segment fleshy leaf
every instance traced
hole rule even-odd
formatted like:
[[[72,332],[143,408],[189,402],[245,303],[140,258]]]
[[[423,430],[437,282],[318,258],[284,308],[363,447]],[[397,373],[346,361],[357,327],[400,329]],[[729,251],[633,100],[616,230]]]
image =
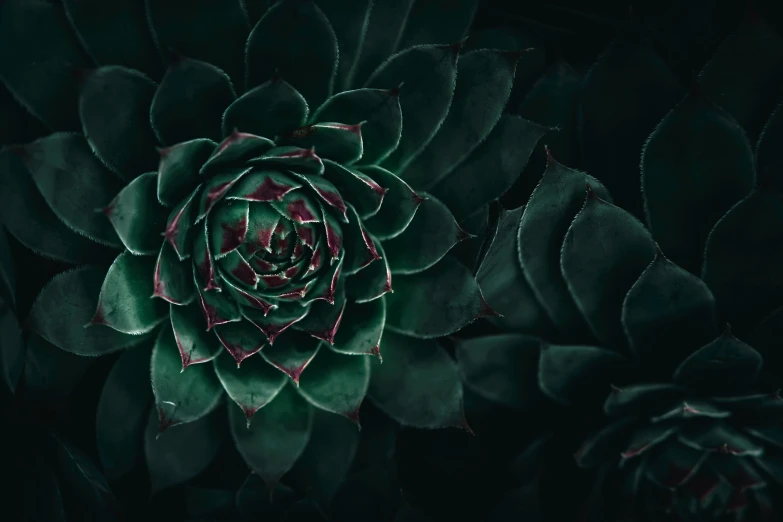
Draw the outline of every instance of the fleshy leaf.
[[[270,202],[270,205],[284,217],[295,223],[305,223],[320,222],[322,218],[319,206],[303,191],[295,191],[286,194],[281,199]]]
[[[598,59],[590,69],[581,83],[581,91],[578,109],[578,141],[584,169],[601,180],[620,206],[641,219],[642,205],[639,195],[639,181],[638,170],[640,153],[651,131],[684,94],[680,81],[652,45],[647,44],[630,30],[619,36]],[[691,138],[679,145],[685,147]]]
[[[181,359],[183,372],[190,365],[208,362],[212,360],[221,352],[222,346],[218,339],[204,328],[206,324],[199,304],[194,302],[184,306],[172,306],[170,311],[172,328],[175,340]]]
[[[132,253],[138,255],[151,255],[157,253],[161,245],[161,232],[165,230],[167,210],[158,202],[156,197],[157,173],[149,172],[138,177],[121,190],[103,211],[106,215],[126,248]]]
[[[65,225],[54,213],[35,185],[24,163],[22,151],[17,148],[5,147],[0,150],[0,184],[4,189],[1,194],[0,219],[10,234],[23,244],[35,252],[49,258],[76,264],[93,262],[97,259],[109,258],[114,252],[78,234]]]
[[[31,332],[25,347],[25,355],[23,372],[24,380],[24,394],[27,399],[57,410],[65,407],[69,398],[85,375],[94,365],[98,358],[94,356],[84,356],[68,352],[49,342],[35,332]],[[148,334],[142,338],[141,342],[151,338]],[[126,336],[136,339],[134,336]]]
[[[286,142],[301,148],[316,150],[320,157],[332,160],[341,164],[350,164],[361,158],[363,153],[363,134],[362,129],[364,121],[353,124],[347,124],[335,122],[329,122],[317,123],[298,128],[284,137]]]
[[[708,342],[717,335],[715,300],[709,288],[699,279],[670,261],[659,251],[654,260],[644,271],[628,292],[624,300],[621,319],[630,346],[641,361],[656,361],[657,367],[675,361],[679,362],[686,354],[682,350],[694,349]]]
[[[209,63],[178,56],[170,65],[155,93],[150,110],[150,121],[155,132],[162,143],[171,145],[199,138],[219,139],[221,134],[221,123],[224,110],[234,101],[236,96],[230,79],[224,72]]]
[[[273,170],[264,170],[258,169],[253,171],[246,175],[238,182],[232,188],[226,196],[230,199],[240,199],[250,201],[262,202],[279,201],[288,193],[303,186],[292,177]]]
[[[67,352],[87,356],[97,356],[114,352],[142,342],[150,336],[146,335],[135,336],[123,334],[107,326],[98,324],[84,328],[91,320],[106,273],[105,269],[90,267],[85,267],[57,274],[41,291],[33,304],[27,320],[27,326],[51,343]]]
[[[287,381],[286,376],[266,362],[262,357],[258,356],[249,358],[240,369],[236,364],[236,360],[227,353],[220,356],[215,360],[215,371],[229,397],[239,406],[245,414],[248,425],[255,413],[269,404],[283,388]]]
[[[372,165],[383,160],[397,148],[402,132],[402,116],[397,89],[386,90],[380,89],[358,89],[339,93],[328,99],[310,118],[310,123],[337,121],[352,124],[364,122],[361,126],[361,135],[362,151],[359,163],[363,165]],[[315,144],[317,152],[322,153],[321,147]],[[339,158],[331,158],[339,162]]]
[[[260,517],[282,517],[297,498],[295,493],[287,486],[279,483],[273,488],[269,489],[258,475],[251,472],[236,494],[236,508],[242,516],[247,518]],[[255,0],[259,2],[264,2],[267,0]]]
[[[228,74],[236,86],[240,86],[244,77],[244,50],[249,30],[247,14],[240,0],[230,0],[217,4],[209,0],[177,0],[165,2],[147,1],[147,17],[151,31],[160,51],[164,53],[171,51],[212,64]]]
[[[353,66],[352,73],[348,79],[346,89],[356,85],[363,85],[368,77],[378,66],[382,62],[395,52],[414,0],[403,0],[399,2],[373,2],[366,25],[363,44],[357,53]],[[390,88],[398,84],[383,86],[378,88]]]
[[[251,89],[278,74],[284,78],[301,93],[311,106],[318,106],[331,94],[337,70],[338,56],[338,46],[334,32],[327,18],[312,0],[303,0],[295,2],[279,2],[269,9],[252,31],[247,41],[246,59],[247,67],[247,89]]]
[[[50,129],[78,130],[78,117],[75,103],[78,98],[78,81],[73,68],[89,67],[90,61],[72,31],[65,14],[59,6],[38,0],[10,0],[4,2],[0,8],[0,74],[10,93],[32,114],[46,124]]]
[[[193,281],[191,264],[180,261],[173,247],[168,242],[164,242],[156,262],[154,273],[153,296],[161,298],[175,305],[181,305],[189,303],[195,298],[196,293]]]
[[[345,10],[343,0],[318,0],[317,4],[329,21],[334,31],[336,38],[339,43],[339,55],[338,66],[335,79],[335,91],[340,92],[348,90],[353,83],[356,61],[363,48],[367,33],[369,19],[373,8],[373,0],[358,0],[353,3],[350,10]]]
[[[83,136],[73,133],[56,133],[25,146],[23,150],[25,163],[33,180],[52,211],[68,226],[75,231],[95,241],[109,246],[121,248],[122,244],[106,218],[95,210],[105,207],[122,188],[120,181],[95,157]]]
[[[372,263],[381,259],[378,249],[379,242],[372,237],[367,231],[364,226],[363,221],[359,216],[353,206],[349,206],[348,221],[344,228],[345,232],[344,242],[345,246],[345,263],[344,272],[349,275],[354,274],[363,269]]]
[[[775,191],[761,188],[735,205],[714,227],[707,240],[702,277],[713,292],[724,320],[731,323],[737,332],[744,333],[781,304],[780,296],[783,289],[783,274],[780,269],[780,264],[783,259],[783,196]]]
[[[643,383],[619,388],[614,386],[604,405],[604,412],[611,416],[632,415],[636,413],[654,411],[659,408],[661,403],[669,403],[683,397],[685,390],[681,387],[666,383],[658,384],[651,384]]]
[[[440,261],[457,243],[472,236],[460,228],[451,212],[443,203],[431,196],[423,194],[426,199],[420,206],[409,226],[398,236],[384,243],[384,248],[392,274],[412,274],[420,272],[433,266]]]
[[[225,111],[222,122],[223,135],[226,136],[236,130],[274,139],[303,125],[307,117],[309,110],[307,103],[300,93],[285,81],[277,77],[270,80],[250,90],[230,105]]]
[[[762,356],[750,346],[739,340],[727,329],[723,334],[685,359],[676,370],[673,377],[674,383],[709,392],[728,393],[730,390],[741,393],[749,391],[755,383],[762,366]]]
[[[753,153],[742,128],[724,111],[712,105],[701,96],[690,95],[667,115],[651,135],[641,156],[642,184],[647,224],[653,237],[670,259],[692,273],[698,273],[708,234],[720,217],[752,190],[754,182]]]
[[[141,440],[152,399],[151,389],[149,384],[150,348],[146,346],[142,349],[131,350],[122,354],[111,369],[102,390],[96,413],[96,438],[98,451],[104,472],[109,480],[117,480],[132,470],[139,455],[140,445],[137,443]]]
[[[375,300],[388,293],[392,292],[392,277],[388,261],[381,243],[376,241],[374,243],[376,252],[379,258],[355,274],[346,278],[346,292],[350,299],[358,303],[365,303]]]
[[[374,359],[368,394],[373,403],[392,418],[403,425],[418,428],[462,427],[466,425],[462,405],[462,388],[456,364],[450,358],[445,350],[434,341],[415,339],[392,332],[386,332],[384,339],[384,359],[382,364]]]
[[[330,259],[333,260],[337,259],[340,255],[342,251],[343,241],[343,232],[339,222],[333,215],[332,213],[327,211],[322,204],[320,205],[321,215],[325,232],[327,246],[328,248]]]
[[[237,131],[234,131],[221,142],[213,152],[213,153],[200,169],[200,173],[206,177],[216,172],[219,173],[227,167],[238,167],[243,165],[248,160],[266,153],[274,148],[274,142],[264,137]]]
[[[608,346],[625,346],[626,340],[621,323],[621,315],[624,298],[634,283],[655,257],[655,245],[643,224],[627,212],[597,197],[592,188],[588,187],[587,197],[583,208],[570,226],[563,242],[560,266],[568,289],[596,337]]]
[[[245,359],[259,352],[265,345],[266,340],[262,332],[249,321],[245,320],[216,326],[215,331],[217,337],[223,345],[228,353],[232,356],[239,367]]]
[[[312,405],[323,410],[345,416],[358,425],[359,421],[359,408],[367,392],[370,378],[370,358],[366,357],[340,354],[328,349],[321,349],[301,378],[297,391]]]
[[[259,247],[265,250],[270,250],[272,236],[276,229],[278,223],[282,218],[279,213],[266,204],[255,203],[251,203],[249,207],[249,217],[248,228],[246,236],[246,242]]]
[[[80,450],[53,435],[57,449],[58,470],[63,483],[69,485],[69,490],[74,496],[74,500],[83,505],[88,512],[101,516],[108,516],[117,510],[117,501],[105,477],[91,459]]]
[[[382,297],[366,303],[359,303],[348,301],[345,308],[341,325],[334,339],[333,350],[342,354],[363,355],[373,355],[381,357],[381,341],[385,325],[386,315],[386,308],[385,299]]]
[[[211,364],[194,364],[182,370],[182,362],[172,328],[164,327],[159,334],[153,349],[151,364],[151,380],[159,421],[159,432],[163,432],[173,426],[199,420],[217,407],[222,396],[222,389]]]
[[[273,400],[254,415],[248,428],[244,412],[238,407],[229,406],[232,434],[238,450],[253,471],[259,475],[270,488],[274,487],[280,479],[293,465],[302,453],[310,437],[314,409],[289,386],[284,386]]]
[[[540,351],[538,382],[542,391],[554,400],[567,405],[578,401],[588,392],[602,393],[608,396],[610,380],[628,365],[624,358],[616,352],[601,347],[578,345],[555,345],[543,344]]]
[[[248,290],[255,289],[259,281],[259,277],[256,273],[253,268],[241,254],[236,249],[217,261],[225,282],[228,278],[233,278],[238,284],[234,287],[241,287],[244,285]]]
[[[79,104],[79,113],[84,133],[96,155],[110,168],[128,182],[143,173],[155,170],[158,163],[157,142],[149,121],[148,111],[155,92],[155,83],[137,71],[117,66],[106,66],[89,73],[85,80],[80,93]]]
[[[295,176],[308,184],[318,195],[324,203],[338,211],[343,217],[343,219],[347,219],[346,214],[347,209],[346,204],[337,188],[331,182],[324,178],[319,176],[298,174],[292,172]]]
[[[467,218],[483,205],[497,199],[509,190],[519,177],[539,141],[547,132],[547,128],[513,115],[503,115],[484,141],[457,167],[445,175],[441,181],[433,184],[429,192],[442,201],[454,214],[458,220]]]
[[[450,107],[456,81],[457,69],[458,46],[441,46],[425,45],[404,50],[386,60],[371,76],[366,83],[366,87],[389,89],[403,84],[400,95],[400,101],[404,131],[397,148],[381,165],[393,172],[402,172],[415,155],[422,151],[432,138],[445,119]]]
[[[403,49],[416,45],[436,43],[441,44],[447,44],[463,40],[472,23],[479,4],[479,0],[451,0],[447,2],[414,2],[407,15],[405,25],[399,38],[398,49]],[[431,22],[438,19],[437,24]]]
[[[324,171],[324,166],[322,161],[312,149],[302,149],[298,147],[290,146],[285,146],[272,149],[261,156],[252,159],[247,163],[254,165],[265,167],[273,166],[288,170],[295,170],[300,173],[321,175]]]
[[[469,269],[454,259],[446,257],[430,269],[413,275],[400,276],[394,277],[394,292],[386,297],[387,309],[387,325],[396,331],[420,338],[432,338],[448,335],[457,331],[481,316],[495,314],[488,307],[474,278]]]
[[[211,290],[207,290],[199,280],[194,269],[194,277],[198,289],[199,301],[205,322],[206,330],[209,330],[218,325],[240,321],[242,316],[241,316],[239,304],[229,295],[225,295],[215,287]]]
[[[750,136],[755,138],[763,125],[765,118],[779,100],[782,93],[779,84],[783,70],[783,40],[768,24],[757,18],[752,20],[746,18],[737,31],[724,41],[710,61],[705,65],[699,76],[699,84],[705,95],[729,113]]]
[[[307,315],[308,308],[302,306],[298,303],[280,303],[276,309],[270,315],[259,310],[244,309],[243,312],[245,317],[258,327],[267,337],[271,346],[275,342],[276,338],[280,335],[292,325]],[[268,354],[274,350],[268,349],[266,351]]]
[[[172,207],[180,203],[202,180],[198,174],[201,168],[218,145],[212,140],[200,138],[177,144],[168,148],[160,150],[160,163],[158,169],[158,184],[157,191],[158,201],[165,206]]]
[[[479,337],[462,341],[456,347],[456,358],[463,381],[468,387],[487,399],[518,409],[524,409],[536,406],[542,398],[537,382],[540,341],[535,337],[516,334],[500,334],[492,336]]]
[[[332,499],[340,490],[346,476],[352,467],[359,443],[359,430],[348,420],[315,408],[310,438],[304,451],[289,475],[295,484],[301,484],[322,509],[327,509]]]
[[[248,229],[249,215],[249,204],[245,201],[226,201],[217,206],[209,217],[209,225],[210,251],[217,260],[238,249],[245,241]]]
[[[98,64],[117,64],[141,71],[154,77],[162,73],[162,64],[154,43],[149,33],[144,4],[135,0],[123,0],[111,2],[105,2],[101,0],[63,0],[63,6],[71,24],[88,53]]]
[[[159,491],[188,481],[204,471],[218,454],[222,440],[223,433],[215,415],[208,416],[187,424],[175,427],[163,433],[158,432],[158,420],[153,407],[149,414],[144,439],[145,454],[151,482],[151,491],[153,495]]]
[[[617,457],[618,448],[622,448],[622,444],[627,440],[633,428],[634,419],[631,417],[616,419],[596,433],[590,435],[582,444],[575,454],[575,459],[578,466],[583,469],[588,469],[595,468],[607,461]]]
[[[248,168],[243,169],[227,169],[212,177],[202,185],[201,194],[199,199],[198,212],[196,219],[196,223],[200,222],[210,211],[217,203],[221,201],[237,182],[253,169]]]
[[[485,140],[500,119],[511,91],[516,65],[520,54],[493,50],[477,50],[462,55],[459,60],[456,84],[448,114],[432,139],[415,159],[408,164],[401,176],[412,186],[429,188],[442,179],[455,167],[469,156],[478,145]],[[403,103],[407,93],[405,84],[401,93]]]
[[[585,173],[563,166],[549,155],[546,170],[527,203],[519,225],[518,240],[519,260],[530,287],[558,330],[579,333],[586,330],[584,321],[569,292],[560,269],[560,259],[563,240],[573,219],[584,204],[586,184],[590,184],[598,196],[606,199],[610,196],[597,181]]]
[[[353,204],[361,217],[366,218],[377,213],[381,207],[387,189],[382,187],[370,177],[357,170],[343,166],[327,159],[324,163],[324,177],[336,186],[344,197]]]
[[[536,333],[544,333],[553,329],[547,313],[540,303],[523,273],[518,261],[517,242],[519,223],[525,209],[524,206],[508,211],[502,210],[499,216],[497,229],[484,258],[476,274],[476,278],[489,305],[504,316],[490,318],[489,320],[505,329]]]
[[[267,362],[290,377],[294,384],[298,384],[301,375],[316,355],[322,342],[304,332],[289,330],[272,345],[264,349],[261,354]]]
[[[168,310],[165,302],[153,298],[155,269],[156,261],[151,257],[134,256],[127,252],[123,252],[116,259],[109,269],[102,285],[95,314],[87,327],[98,325],[104,325],[123,333],[136,335],[149,332],[165,318]]]
[[[360,171],[374,179],[379,186],[384,187],[387,191],[380,209],[371,217],[364,222],[369,231],[376,237],[382,240],[391,239],[404,232],[413,219],[419,206],[425,201],[424,197],[418,194],[406,183],[394,174],[378,166],[361,167]]]
[[[181,261],[191,256],[189,241],[193,239],[191,235],[198,201],[196,198],[200,191],[200,187],[197,187],[192,193],[181,201],[170,213],[166,223],[166,228],[162,235],[174,249]],[[195,230],[202,233],[202,228],[198,226]]]
[[[526,120],[545,127],[560,129],[556,132],[552,132],[547,135],[547,146],[564,164],[570,164],[574,160],[575,144],[573,138],[577,124],[577,102],[582,82],[582,78],[571,66],[561,59],[554,64],[536,81],[525,95],[518,107],[517,114]]]

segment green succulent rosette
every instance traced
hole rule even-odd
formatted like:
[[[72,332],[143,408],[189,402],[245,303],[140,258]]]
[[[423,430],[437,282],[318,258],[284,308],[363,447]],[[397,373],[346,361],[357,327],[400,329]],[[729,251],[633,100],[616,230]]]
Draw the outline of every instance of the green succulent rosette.
[[[586,146],[581,163],[597,168],[586,172],[560,164],[549,149],[546,168],[523,207],[501,211],[492,241],[477,275],[489,303],[506,317],[490,319],[498,333],[461,340],[456,353],[466,386],[488,401],[521,412],[539,434],[512,465],[522,483],[534,475],[547,498],[563,497],[564,484],[576,470],[557,464],[559,456],[574,456],[577,466],[592,471],[581,515],[586,521],[775,521],[783,479],[783,400],[778,393],[783,376],[780,351],[783,304],[780,264],[783,259],[783,186],[773,151],[780,138],[781,110],[765,96],[753,97],[738,76],[755,85],[766,85],[783,63],[783,42],[757,19],[751,19],[720,47],[690,91],[682,87],[649,46],[625,34],[616,40],[582,80],[581,125],[573,130]],[[627,73],[630,64],[645,71],[643,83],[659,94],[653,107],[633,88],[641,79]],[[612,157],[615,144],[607,135],[637,149],[636,166],[623,165],[625,150]],[[542,506],[545,520],[557,520],[558,506]],[[777,67],[736,58],[760,54]],[[643,123],[652,120],[645,134],[636,114]]]
[[[469,48],[463,45],[478,2],[358,1],[347,7],[343,1],[79,1],[8,0],[0,6],[0,80],[18,104],[50,131],[42,138],[0,150],[0,175],[5,191],[0,218],[20,243],[48,258],[81,266],[59,274],[42,289],[27,319],[33,343],[53,345],[78,355],[99,356],[126,349],[111,369],[98,410],[97,431],[102,463],[112,481],[128,471],[137,455],[125,442],[144,433],[154,490],[183,481],[201,471],[216,454],[216,410],[226,395],[234,441],[250,467],[271,485],[297,462],[318,463],[318,480],[328,491],[348,469],[357,441],[358,410],[366,396],[402,425],[429,428],[465,425],[457,366],[434,338],[450,334],[492,311],[486,304],[467,260],[451,253],[454,246],[484,230],[490,204],[513,184],[546,128],[504,113],[522,49]],[[157,441],[156,434],[180,424]]]

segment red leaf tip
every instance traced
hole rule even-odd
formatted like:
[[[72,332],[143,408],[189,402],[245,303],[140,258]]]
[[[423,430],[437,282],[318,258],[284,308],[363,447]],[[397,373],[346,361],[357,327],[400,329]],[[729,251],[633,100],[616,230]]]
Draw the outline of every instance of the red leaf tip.
[[[105,325],[106,322],[103,310],[100,302],[94,315],[91,319],[87,326],[96,325]]]
[[[404,82],[401,82],[398,86],[388,90],[387,92],[390,96],[395,98],[399,96],[402,86],[403,88]]]
[[[457,238],[457,242],[461,242],[468,239],[474,238],[476,237],[475,235],[468,232],[463,229],[457,224],[455,223],[457,229],[457,233],[456,238]]]
[[[453,427],[455,427],[462,430],[466,432],[471,436],[475,436],[475,433],[469,424],[463,411],[461,414],[461,418],[459,422]]]
[[[383,358],[380,349],[380,345],[378,344],[371,349],[370,354],[375,356],[378,357],[378,358],[381,363],[383,362]]]
[[[588,200],[599,201],[601,201],[601,199],[597,194],[591,185],[588,183],[586,187],[587,196]]]
[[[421,196],[415,192],[412,191],[412,197],[416,206],[418,206],[428,199],[428,198]]]
[[[343,415],[356,425],[359,431],[361,431],[361,426],[359,418],[360,405],[353,410],[348,412],[344,412]]]
[[[546,155],[547,166],[554,166],[558,164],[557,160],[554,157],[551,150],[548,146],[549,145],[545,145],[544,147]]]
[[[465,45],[469,37],[467,36],[461,40],[457,42],[447,45],[447,46],[451,51],[455,57],[461,52]]]

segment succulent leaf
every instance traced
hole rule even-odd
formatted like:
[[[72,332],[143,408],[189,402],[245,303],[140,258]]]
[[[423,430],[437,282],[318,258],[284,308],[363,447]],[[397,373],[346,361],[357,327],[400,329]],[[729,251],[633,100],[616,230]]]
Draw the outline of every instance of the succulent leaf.
[[[160,331],[153,349],[150,372],[159,422],[158,431],[162,433],[175,425],[189,423],[201,419],[217,407],[223,395],[223,391],[212,366],[208,364],[194,364],[184,369],[172,328],[164,327]]]
[[[376,253],[379,258],[367,265],[356,273],[346,278],[346,293],[351,300],[357,303],[366,303],[377,299],[388,293],[393,292],[392,285],[392,277],[387,257],[381,243],[373,240]],[[364,259],[373,259],[368,256]]]
[[[75,133],[56,133],[29,144],[23,150],[25,164],[38,189],[48,205],[61,220],[73,230],[99,243],[121,249],[122,244],[108,221],[96,210],[106,207],[115,195],[120,191],[121,185],[118,179],[104,167],[93,154],[83,136]]]
[[[101,288],[106,276],[106,270],[94,267],[85,267],[57,274],[43,289],[34,302],[26,323],[30,328],[48,341],[61,349],[78,355],[93,356],[108,354],[143,342],[150,335],[128,335],[101,324],[96,324],[85,327],[93,317]]]
[[[617,447],[622,445],[629,435],[629,429],[632,429],[634,419],[631,417],[624,417],[611,423],[585,441],[583,443],[575,455],[576,462],[579,467],[588,469],[596,467],[616,457]]]
[[[2,205],[0,205],[0,219],[11,235],[27,247],[46,257],[74,264],[91,262],[110,255],[111,251],[76,233],[62,222],[49,206],[35,185],[19,151],[5,146],[0,151],[0,184],[7,189],[3,191]]]
[[[333,121],[340,121],[353,125],[362,123],[360,128],[362,148],[361,157],[357,162],[362,165],[371,165],[383,161],[398,146],[402,132],[402,116],[398,90],[368,89],[367,88],[341,92],[331,97],[309,118],[312,124]],[[322,148],[315,145],[321,155]]]
[[[178,57],[169,67],[156,91],[151,103],[150,112],[150,122],[159,140],[164,144],[172,145],[200,138],[219,140],[221,133],[221,123],[224,110],[234,101],[236,95],[230,79],[223,71],[208,63],[188,58]]]
[[[270,341],[270,345],[261,352],[262,357],[270,364],[288,376],[297,386],[301,376],[318,352],[322,341],[300,331],[292,330],[274,342]]]
[[[386,297],[387,309],[387,325],[395,331],[416,337],[425,339],[448,335],[457,331],[482,316],[496,314],[487,305],[473,276],[465,266],[446,256],[438,263],[427,270],[412,275],[398,276],[394,278],[394,292]]]
[[[488,336],[465,340],[458,343],[456,350],[456,358],[463,382],[472,390],[489,400],[523,410],[537,403],[541,397],[541,392],[538,387],[538,363],[540,355],[540,341],[535,337],[518,334],[499,334],[492,336]]]
[[[448,44],[461,41],[467,33],[479,4],[478,0],[455,0],[447,3],[433,2],[414,2],[407,15],[407,18],[397,48],[402,49],[427,43]],[[437,19],[439,23],[433,24],[432,19]]]
[[[177,347],[181,358],[183,371],[192,364],[198,364],[213,360],[221,352],[221,345],[218,339],[203,328],[204,318],[199,303],[192,302],[184,306],[172,306],[170,311],[171,323]]]
[[[323,347],[317,354],[302,377],[297,390],[310,404],[322,410],[344,416],[359,426],[359,408],[367,392],[370,379],[370,358],[363,356],[348,357]]]
[[[732,206],[750,193],[754,183],[753,153],[742,128],[724,111],[712,105],[702,97],[691,94],[669,113],[650,136],[642,155],[642,185],[647,223],[651,233],[662,249],[674,262],[693,273],[698,273],[708,234],[715,224]]]
[[[563,345],[545,344],[541,347],[540,354],[538,380],[541,390],[554,400],[567,405],[584,397],[584,392],[590,390],[602,391],[608,396],[610,380],[628,365],[627,361],[619,354],[610,350],[594,346],[578,345]],[[605,384],[605,391],[600,385]]]
[[[178,0],[165,2],[146,0],[147,19],[159,51],[164,55],[174,51],[180,55],[210,63],[226,72],[235,86],[241,86],[244,78],[244,50],[250,27],[245,10],[240,0],[230,0],[216,4],[208,0]]]
[[[360,159],[363,153],[363,143],[362,128],[364,121],[353,124],[347,124],[336,122],[321,122],[308,125],[296,129],[284,138],[285,142],[304,149],[315,149],[320,157],[344,164],[350,164]]]
[[[313,408],[289,385],[282,388],[273,401],[257,412],[248,428],[244,413],[239,407],[229,406],[229,412],[232,434],[238,450],[253,471],[261,477],[270,489],[274,488],[281,477],[288,472],[304,450],[310,437],[313,420]]]
[[[365,87],[388,89],[404,84],[400,91],[400,104],[404,129],[397,149],[380,165],[399,174],[431,140],[447,116],[456,83],[458,50],[450,46],[423,45],[404,50],[386,60],[371,76],[366,82]]]
[[[163,299],[174,305],[182,305],[190,303],[195,299],[196,291],[191,273],[192,271],[190,263],[180,261],[175,250],[169,242],[163,242],[155,266],[153,288],[153,296]]]
[[[241,408],[245,414],[248,425],[255,413],[273,401],[286,384],[287,380],[285,375],[270,365],[260,356],[251,357],[240,367],[236,364],[236,360],[227,353],[219,356],[214,361],[216,374],[229,397]]]
[[[328,159],[324,159],[324,177],[337,187],[353,205],[362,218],[367,218],[376,214],[381,207],[387,190],[366,174],[354,169],[346,167]]]
[[[201,174],[207,176],[220,171],[219,167],[235,170],[239,163],[266,153],[274,148],[274,142],[267,138],[237,131],[234,131],[221,142],[215,149],[210,157],[202,166],[200,170]]]
[[[725,321],[729,321],[738,332],[744,333],[781,305],[780,293],[783,288],[783,276],[779,269],[783,254],[783,196],[775,191],[760,189],[733,206],[717,223],[707,238],[702,275],[703,280],[712,289]]]
[[[253,325],[250,321],[239,321],[215,326],[215,332],[216,336],[225,348],[228,353],[232,356],[239,367],[244,360],[257,353],[265,346],[265,337],[260,330]]]
[[[247,90],[257,86],[279,74],[303,95],[310,106],[317,107],[331,95],[337,70],[338,54],[338,44],[331,24],[319,7],[311,0],[292,2],[279,2],[270,8],[253,29],[247,41],[246,55],[247,65]]]
[[[384,196],[384,202],[374,215],[363,222],[372,235],[382,240],[392,239],[405,231],[413,219],[419,206],[424,202],[425,198],[416,193],[408,184],[394,174],[378,166],[368,166],[357,169],[376,181],[379,186],[386,188]]]
[[[541,138],[547,133],[549,129],[516,116],[503,115],[483,142],[477,146],[461,164],[444,175],[441,180],[426,184],[429,188],[429,192],[446,204],[458,220],[466,219],[483,205],[500,197],[516,182]],[[486,172],[493,172],[493,176],[487,176]]]
[[[158,171],[158,181],[157,194],[158,200],[163,206],[174,207],[200,184],[199,170],[218,145],[213,140],[200,138],[181,143],[159,151],[161,156]]]
[[[585,173],[563,166],[549,156],[546,170],[527,203],[519,225],[518,239],[519,259],[528,283],[553,322],[559,330],[580,332],[585,330],[584,321],[569,292],[560,269],[560,260],[563,240],[573,219],[583,206],[585,199],[585,185],[590,184],[597,196],[608,200],[609,194],[598,182]]]
[[[140,71],[152,77],[159,76],[162,71],[162,64],[153,40],[149,33],[144,4],[133,0],[122,0],[110,3],[99,0],[64,0],[63,5],[66,14],[80,41],[94,61],[100,64],[116,64]]]
[[[156,173],[150,172],[138,177],[122,189],[103,211],[119,237],[129,252],[136,255],[151,255],[157,253],[161,243],[160,236],[166,225],[166,209],[158,203],[156,198],[157,184]]]
[[[468,157],[480,143],[484,141],[499,121],[510,95],[519,54],[492,50],[477,50],[465,54],[460,57],[457,69],[457,80],[448,114],[432,139],[426,146],[404,169],[402,176],[411,186],[428,188],[442,179],[453,169]],[[406,86],[402,86],[401,97],[404,102]]]
[[[150,359],[151,353],[150,347],[145,347],[124,352],[112,366],[102,390],[96,413],[96,440],[101,463],[107,478],[112,481],[119,479],[131,471],[135,465],[140,453],[140,445],[148,417],[152,396],[149,380]]]
[[[90,325],[105,325],[122,333],[137,335],[149,332],[165,319],[167,310],[166,303],[150,298],[154,291],[154,281],[148,276],[155,271],[156,262],[154,258],[145,256],[135,256],[123,251],[116,259],[109,269],[102,285],[96,309]]]
[[[762,366],[762,356],[750,346],[736,338],[728,331],[686,358],[674,372],[673,381],[677,384],[687,386],[692,389],[724,394],[734,392],[743,393],[750,389],[758,376]]]
[[[158,430],[158,419],[153,407],[149,412],[144,439],[144,447],[153,495],[162,490],[188,481],[204,471],[217,455],[222,439],[222,432],[217,423],[216,415],[211,415],[181,426],[176,426],[162,434]]]
[[[80,127],[75,103],[78,98],[78,79],[73,73],[74,69],[90,67],[90,61],[70,29],[65,14],[60,7],[41,0],[11,0],[0,5],[0,77],[23,106],[51,129],[76,130]]]
[[[668,260],[659,250],[654,260],[642,273],[627,293],[622,306],[621,321],[630,346],[640,361],[655,360],[659,367],[679,361],[688,354],[682,352],[682,347],[691,347],[695,349],[715,338],[718,333],[716,321],[715,300],[710,290],[704,282]]]
[[[333,350],[342,354],[359,355],[373,355],[381,357],[381,341],[385,326],[386,314],[385,298],[381,297],[365,303],[359,303],[351,301],[347,301],[340,327],[334,338]]]
[[[457,367],[443,348],[434,341],[415,339],[392,332],[386,332],[384,339],[384,363],[372,360],[372,371],[368,395],[375,405],[395,420],[406,426],[420,428],[465,427],[462,405],[462,386],[460,382]]]
[[[437,199],[424,193],[425,200],[419,207],[413,219],[403,233],[384,243],[384,250],[393,274],[414,274],[425,270],[433,266],[445,256],[456,244],[472,236],[460,228],[448,207]],[[412,248],[411,245],[417,245],[419,248]]]
[[[125,180],[130,181],[141,174],[155,170],[158,163],[158,155],[155,148],[158,144],[149,121],[149,108],[155,93],[156,85],[148,78],[137,71],[117,66],[105,66],[89,73],[85,79],[80,92],[78,108],[83,131],[95,154],[110,168]]]
[[[486,254],[476,274],[476,279],[488,304],[503,316],[489,318],[492,322],[507,330],[542,333],[553,329],[546,311],[540,303],[523,273],[518,261],[517,239],[520,220],[525,210],[523,206],[513,210],[502,210],[499,216],[497,229]]]
[[[279,136],[283,136],[304,125],[309,112],[309,108],[305,99],[296,89],[283,79],[273,78],[250,90],[227,107],[222,117],[222,128],[223,136],[228,136],[236,130],[274,139]]]
[[[565,236],[563,244],[560,263],[563,277],[574,300],[597,338],[610,347],[625,346],[626,340],[621,323],[621,313],[624,299],[631,287],[655,257],[655,245],[649,234],[640,221],[624,210],[598,198],[588,185],[588,194],[583,208],[574,219]]]

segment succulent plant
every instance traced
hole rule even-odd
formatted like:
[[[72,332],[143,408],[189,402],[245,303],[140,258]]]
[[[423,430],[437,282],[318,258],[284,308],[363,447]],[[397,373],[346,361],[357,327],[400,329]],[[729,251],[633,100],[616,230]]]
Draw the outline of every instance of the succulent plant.
[[[780,174],[771,152],[779,141],[781,89],[772,82],[783,66],[783,41],[753,15],[718,50],[688,93],[651,48],[631,35],[623,35],[602,55],[582,82],[578,124],[570,128],[581,143],[579,170],[562,165],[549,150],[546,169],[524,207],[501,211],[493,240],[477,276],[489,303],[507,317],[493,321],[499,333],[462,340],[456,354],[467,386],[485,398],[526,412],[527,421],[553,433],[540,436],[515,463],[519,471],[536,465],[559,481],[551,498],[562,498],[565,468],[547,469],[549,455],[574,453],[577,465],[594,471],[583,519],[591,521],[635,520],[746,521],[773,520],[783,479],[783,401],[777,392],[783,378],[780,349],[783,306],[779,265],[783,259],[783,198]],[[630,166],[622,162],[636,152],[642,161]],[[542,506],[554,520],[557,506]],[[750,140],[758,137],[755,156]]]
[[[102,462],[110,479],[121,477],[135,462],[131,443],[146,428],[146,454],[156,490],[201,472],[215,455],[214,411],[227,393],[234,441],[250,467],[272,484],[301,459],[314,463],[326,490],[338,483],[355,450],[356,432],[346,431],[341,415],[358,424],[358,408],[366,395],[398,423],[421,428],[465,427],[456,366],[436,340],[494,311],[486,304],[470,268],[448,252],[485,222],[490,203],[511,187],[546,128],[504,113],[521,51],[463,48],[477,1],[356,1],[349,7],[337,0],[121,2],[9,0],[0,4],[0,79],[19,104],[51,132],[33,142],[5,146],[0,153],[0,175],[5,191],[0,217],[14,238],[42,256],[81,266],[58,274],[38,295],[26,322],[34,338],[78,355],[99,356],[126,349],[110,372],[98,409],[97,433]],[[148,413],[150,375],[154,397],[153,411]],[[179,424],[159,441],[155,435]],[[336,463],[325,467],[325,453]]]

